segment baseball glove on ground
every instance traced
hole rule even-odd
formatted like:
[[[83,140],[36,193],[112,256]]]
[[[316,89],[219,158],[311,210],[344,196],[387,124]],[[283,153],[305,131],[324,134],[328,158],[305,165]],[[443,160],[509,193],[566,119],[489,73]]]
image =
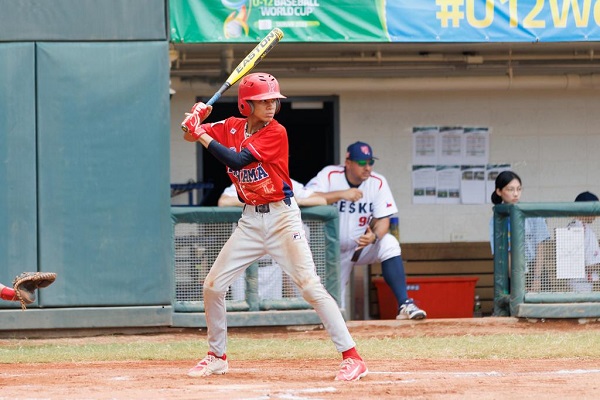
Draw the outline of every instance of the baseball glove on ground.
[[[56,277],[56,273],[42,272],[24,272],[13,279],[13,288],[18,298],[21,303],[22,309],[26,309],[26,305],[33,303],[36,299],[35,294],[36,289],[47,287],[55,281]]]

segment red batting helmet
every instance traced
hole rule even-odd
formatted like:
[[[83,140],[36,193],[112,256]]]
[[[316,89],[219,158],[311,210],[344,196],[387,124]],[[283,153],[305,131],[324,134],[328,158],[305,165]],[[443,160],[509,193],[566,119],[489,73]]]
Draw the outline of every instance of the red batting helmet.
[[[248,100],[262,100],[277,99],[277,107],[276,112],[278,112],[280,108],[280,103],[278,99],[287,97],[281,95],[278,81],[271,75],[267,73],[254,73],[248,75],[243,78],[239,85],[238,96],[238,109],[242,115],[248,117],[253,113],[253,104]]]

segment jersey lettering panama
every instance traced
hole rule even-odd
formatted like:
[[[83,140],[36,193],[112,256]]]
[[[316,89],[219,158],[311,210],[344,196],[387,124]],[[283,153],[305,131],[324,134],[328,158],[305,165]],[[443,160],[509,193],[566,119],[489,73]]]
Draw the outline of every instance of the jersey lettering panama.
[[[358,188],[363,193],[363,197],[357,202],[342,200],[336,203],[339,212],[340,224],[340,251],[354,250],[356,246],[356,239],[363,234],[371,216],[375,218],[383,218],[399,212],[385,177],[377,173],[373,172],[370,177],[361,183]],[[307,183],[306,187],[315,192],[327,192],[345,190],[352,188],[345,177],[345,169],[343,165],[325,167],[312,179]]]
[[[255,168],[249,168],[251,169],[244,168],[238,171],[231,170],[230,168],[227,168],[227,173],[236,177],[239,183],[244,183],[257,182],[261,180],[269,178],[268,174],[260,163],[259,166]]]
[[[247,139],[245,133],[246,118],[231,117],[218,122],[203,124],[202,128],[213,138],[225,146],[239,152],[246,147],[258,161],[249,164],[237,172],[227,166],[227,173],[234,184],[241,200],[246,204],[257,205],[279,201],[293,196],[292,185],[288,170],[288,141],[286,129],[274,119],[266,126]]]

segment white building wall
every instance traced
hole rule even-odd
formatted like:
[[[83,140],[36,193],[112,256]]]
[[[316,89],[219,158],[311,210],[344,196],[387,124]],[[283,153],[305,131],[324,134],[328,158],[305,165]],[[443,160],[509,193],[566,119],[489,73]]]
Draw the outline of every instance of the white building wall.
[[[183,139],[183,133],[180,128],[180,124],[185,116],[185,112],[189,111],[195,102],[196,96],[192,90],[184,90],[178,89],[171,99],[171,183],[184,183],[196,178],[196,146],[184,140]]]
[[[291,81],[287,91],[285,80],[281,80],[282,92],[288,96],[301,95],[340,95],[340,154],[344,154],[347,145],[359,139],[371,144],[377,157],[376,170],[387,177],[399,207],[401,242],[406,243],[465,241],[489,241],[488,226],[492,211],[492,205],[413,205],[411,196],[412,126],[435,125],[483,126],[491,127],[490,150],[490,163],[510,163],[523,180],[523,202],[552,201],[572,201],[579,192],[588,190],[600,195],[600,113],[597,109],[600,102],[600,91],[593,88],[571,89],[482,89],[466,86],[467,90],[435,90],[431,88],[421,91],[396,89],[368,91],[316,84],[299,85]],[[197,95],[209,96],[217,89],[203,85],[175,82],[172,104],[172,182],[183,182],[196,177],[195,145],[183,141],[179,125],[184,114],[192,105]]]

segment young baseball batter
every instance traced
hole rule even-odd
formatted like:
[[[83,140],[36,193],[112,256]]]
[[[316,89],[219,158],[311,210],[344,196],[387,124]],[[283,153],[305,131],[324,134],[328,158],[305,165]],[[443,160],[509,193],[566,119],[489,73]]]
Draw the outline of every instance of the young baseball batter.
[[[392,235],[388,233],[390,224],[389,217],[398,212],[396,205],[385,177],[372,171],[376,159],[373,155],[372,148],[367,143],[357,142],[350,145],[347,149],[345,164],[328,166],[323,169],[306,186],[324,196],[329,204],[336,204],[339,212],[340,256],[341,269],[342,301],[345,301],[346,288],[354,265],[364,265],[381,262],[384,280],[391,288],[399,304],[397,319],[426,319],[426,313],[415,305],[412,299],[408,298],[405,274],[399,241]]]
[[[288,166],[288,141],[286,129],[273,118],[279,110],[281,95],[278,81],[268,73],[253,73],[244,77],[239,85],[238,98],[238,109],[245,118],[231,117],[221,121],[205,124],[201,123],[210,113],[213,108],[202,103],[196,103],[183,122],[188,131],[183,138],[189,141],[198,141],[214,156],[226,166],[228,175],[236,187],[238,195],[245,205],[237,227],[219,254],[205,279],[203,287],[209,349],[208,355],[189,371],[190,376],[206,376],[226,373],[228,369],[226,354],[227,327],[225,298],[228,288],[244,271],[247,267],[265,254],[269,254],[292,279],[301,291],[304,299],[315,309],[336,347],[342,353],[343,361],[335,380],[353,381],[368,375],[367,367],[357,351],[338,306],[319,280],[305,234],[298,206],[294,198]]]

